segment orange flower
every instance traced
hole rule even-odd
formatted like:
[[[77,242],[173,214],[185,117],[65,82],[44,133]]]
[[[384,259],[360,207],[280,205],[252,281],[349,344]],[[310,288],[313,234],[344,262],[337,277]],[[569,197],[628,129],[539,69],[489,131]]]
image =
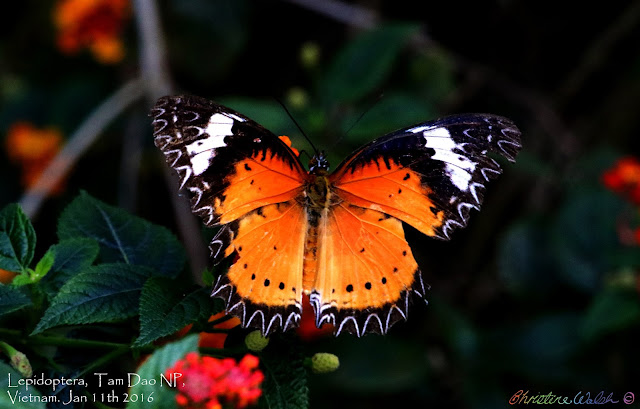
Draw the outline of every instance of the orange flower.
[[[240,409],[256,403],[262,392],[260,387],[265,375],[258,369],[259,361],[257,357],[249,354],[245,355],[238,364],[233,358],[218,359],[208,356],[201,356],[197,353],[191,352],[186,355],[184,359],[177,361],[174,366],[166,370],[166,376],[170,377],[175,373],[182,373],[182,382],[177,386],[178,392],[176,399],[178,406],[189,409],[194,408],[221,409],[223,404]]]
[[[64,54],[75,54],[83,48],[88,48],[99,62],[107,64],[120,62],[124,56],[124,48],[121,37],[125,21],[129,14],[129,4],[127,0],[60,0],[54,11],[54,22],[57,29],[57,41],[58,47]]]
[[[299,156],[299,152],[296,148],[292,147],[292,143],[289,137],[282,135],[284,136],[279,136],[279,140],[280,139],[293,151],[296,156]]]
[[[6,270],[0,269],[0,283],[3,284],[10,284],[13,280],[13,278],[19,273],[13,272],[11,272]]]
[[[636,205],[640,205],[640,161],[633,157],[623,157],[617,161],[615,165],[604,173],[602,177],[603,184],[609,189],[626,197]]]
[[[40,129],[27,122],[17,122],[10,127],[7,134],[6,143],[6,149],[10,160],[20,166],[22,171],[22,183],[24,187],[29,187],[33,186],[47,166],[60,149],[63,139],[61,133],[57,130],[53,128]],[[59,193],[62,189],[61,184],[54,189],[53,194]]]

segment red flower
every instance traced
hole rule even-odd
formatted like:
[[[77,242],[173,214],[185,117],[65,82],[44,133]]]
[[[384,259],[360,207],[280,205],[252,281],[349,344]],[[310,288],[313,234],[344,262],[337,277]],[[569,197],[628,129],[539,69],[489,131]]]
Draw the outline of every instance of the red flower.
[[[602,177],[603,184],[612,191],[623,195],[637,205],[640,205],[640,161],[633,157],[623,157],[617,161],[615,165],[604,173]]]
[[[260,386],[264,378],[263,373],[258,369],[259,361],[256,356],[246,354],[238,364],[233,358],[219,359],[207,356],[201,356],[197,353],[192,352],[166,371],[168,377],[175,373],[182,373],[182,383],[177,386],[178,392],[175,400],[179,406],[189,409],[203,408],[210,409],[221,409],[223,404],[232,405],[236,408],[241,409],[256,403],[262,393]]]
[[[129,14],[129,2],[125,0],[61,0],[57,4],[54,14],[54,20],[57,30],[57,41],[58,47],[63,53],[74,54],[84,48],[90,49],[96,59],[102,63],[106,64],[119,62],[124,57],[124,47],[120,37],[124,27],[124,23]]]
[[[309,341],[327,336],[334,332],[334,327],[332,324],[324,323],[321,328],[317,328],[315,324],[315,314],[313,308],[310,303],[308,295],[303,295],[302,303],[303,309],[299,327],[297,328],[297,332],[302,340]]]

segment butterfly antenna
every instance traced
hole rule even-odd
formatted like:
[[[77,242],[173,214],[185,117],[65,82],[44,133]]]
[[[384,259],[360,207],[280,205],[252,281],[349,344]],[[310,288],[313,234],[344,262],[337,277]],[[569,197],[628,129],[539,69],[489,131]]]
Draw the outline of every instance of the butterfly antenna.
[[[378,95],[378,96],[360,115],[348,129],[343,135],[334,142],[331,148],[335,147],[358,123],[361,119],[377,105],[384,96],[384,94],[382,93]]]
[[[290,118],[297,128],[305,138],[315,152],[315,155],[319,155],[319,152],[309,137],[308,137],[299,124],[290,112],[286,105],[279,99],[277,97],[276,100],[282,107]]]
[[[384,96],[384,94],[382,93],[378,95],[378,96],[360,115],[349,128],[345,133],[345,135],[349,133],[362,118],[377,105]]]

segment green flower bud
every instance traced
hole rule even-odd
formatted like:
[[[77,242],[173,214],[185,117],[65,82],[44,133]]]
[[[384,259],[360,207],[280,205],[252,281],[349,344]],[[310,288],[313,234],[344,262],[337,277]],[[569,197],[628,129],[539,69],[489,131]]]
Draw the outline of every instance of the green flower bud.
[[[315,353],[311,359],[311,368],[314,373],[328,373],[337,370],[340,364],[339,359],[336,355],[329,353]]]
[[[17,350],[8,344],[4,342],[0,342],[0,350],[4,352],[10,360],[11,366],[19,372],[23,377],[27,378],[32,376],[32,368],[28,359],[25,354]]]
[[[245,343],[247,347],[250,351],[257,352],[261,351],[268,345],[269,341],[269,337],[263,337],[259,330],[255,330],[248,334],[245,339]]]

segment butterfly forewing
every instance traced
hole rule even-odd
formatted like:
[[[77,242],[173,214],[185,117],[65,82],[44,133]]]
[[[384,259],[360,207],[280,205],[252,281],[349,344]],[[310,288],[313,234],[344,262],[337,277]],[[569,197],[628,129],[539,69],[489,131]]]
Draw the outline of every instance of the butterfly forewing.
[[[454,228],[466,226],[470,209],[479,209],[482,202],[486,183],[501,173],[500,165],[489,156],[489,152],[498,154],[513,162],[520,147],[520,132],[510,120],[499,116],[483,114],[469,114],[447,117],[434,121],[416,125],[387,135],[364,146],[349,157],[339,166],[331,177],[339,195],[351,203],[364,207],[382,211],[411,225],[426,235],[448,240]]]
[[[306,174],[296,156],[279,138],[253,121],[230,109],[201,98],[190,96],[162,97],[153,109],[154,142],[163,152],[169,165],[175,169],[180,178],[180,186],[190,193],[193,212],[201,217],[208,226],[228,223],[262,206],[277,202],[290,200],[298,194]]]

